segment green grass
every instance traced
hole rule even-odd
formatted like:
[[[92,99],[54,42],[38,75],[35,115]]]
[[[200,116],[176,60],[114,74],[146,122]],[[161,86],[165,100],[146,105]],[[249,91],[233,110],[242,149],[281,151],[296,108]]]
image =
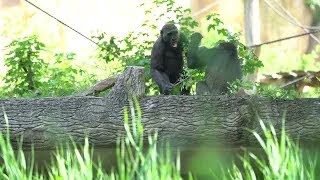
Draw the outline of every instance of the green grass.
[[[124,127],[127,134],[123,137],[119,137],[116,150],[117,166],[110,170],[104,170],[100,162],[93,161],[93,148],[90,147],[88,138],[85,139],[84,145],[80,146],[74,143],[68,146],[57,148],[56,153],[53,155],[51,163],[47,165],[43,171],[39,171],[35,164],[33,151],[30,159],[26,159],[21,144],[16,152],[10,143],[10,137],[8,127],[5,135],[0,134],[0,153],[1,157],[0,172],[0,179],[20,180],[55,179],[59,180],[72,179],[108,179],[115,180],[138,179],[175,179],[182,179],[180,168],[180,157],[178,152],[174,158],[169,148],[159,148],[157,141],[157,133],[150,135],[145,139],[143,126],[141,122],[141,118],[142,114],[138,102],[135,100],[130,101],[130,108],[124,108]],[[254,180],[263,178],[272,180],[293,179],[316,179],[315,174],[315,162],[310,160],[302,151],[298,145],[290,140],[283,129],[278,139],[272,124],[267,127],[262,121],[259,122],[264,133],[262,136],[255,132],[252,133],[260,144],[263,154],[257,155],[246,150],[244,155],[240,156],[240,163],[234,163],[229,167],[221,167],[220,173],[213,172],[211,179],[250,179]],[[188,179],[196,179],[191,172],[188,175]],[[5,114],[6,125],[8,126],[8,119]],[[147,140],[147,146],[145,145]]]
[[[268,180],[281,180],[288,179],[292,180],[299,179],[306,179],[311,180],[316,179],[315,174],[315,168],[316,163],[309,158],[304,157],[302,152],[298,145],[291,141],[283,128],[281,132],[280,139],[278,138],[274,128],[271,124],[267,129],[265,124],[260,119],[260,125],[264,133],[264,137],[260,136],[257,132],[251,132],[255,137],[259,143],[263,150],[263,156],[261,157],[256,156],[255,154],[250,152],[246,152],[244,156],[240,158],[242,163],[241,167],[235,165],[227,171],[229,172],[225,175],[225,179],[249,180],[253,180],[260,179],[259,177],[263,177],[263,179]],[[256,173],[260,173],[260,175]]]

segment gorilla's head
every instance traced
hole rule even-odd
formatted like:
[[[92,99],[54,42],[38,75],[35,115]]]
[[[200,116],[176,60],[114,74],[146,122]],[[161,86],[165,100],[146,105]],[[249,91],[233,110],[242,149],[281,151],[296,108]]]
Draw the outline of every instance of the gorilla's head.
[[[196,42],[200,42],[203,37],[199,32],[195,32],[191,35],[191,39],[190,37],[191,41]]]
[[[162,40],[164,41],[166,45],[174,49],[178,47],[179,37],[179,32],[177,28],[174,24],[170,23],[167,24],[162,27],[160,34],[161,33]]]

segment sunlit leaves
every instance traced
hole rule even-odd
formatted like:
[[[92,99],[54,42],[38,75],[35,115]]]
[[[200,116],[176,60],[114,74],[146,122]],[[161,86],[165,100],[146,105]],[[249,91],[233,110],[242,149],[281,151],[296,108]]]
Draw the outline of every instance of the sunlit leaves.
[[[6,48],[7,52],[8,52],[5,57],[5,65],[7,66],[8,70],[4,79],[6,84],[1,92],[6,96],[12,97],[27,96],[56,96],[69,94],[73,92],[83,83],[76,80],[77,76],[86,73],[82,70],[81,72],[77,69],[73,67],[72,63],[76,56],[76,53],[54,53],[47,50],[45,44],[38,40],[37,36],[31,36],[12,41]],[[82,78],[83,80],[87,78]]]
[[[10,92],[14,94],[21,95],[31,92],[35,91],[38,87],[42,85],[40,79],[44,70],[48,65],[39,55],[42,50],[44,50],[45,46],[42,42],[40,42],[36,36],[32,36],[14,40],[6,47],[8,52],[5,57],[5,64],[8,68],[8,71],[4,79],[6,83],[5,91]]]

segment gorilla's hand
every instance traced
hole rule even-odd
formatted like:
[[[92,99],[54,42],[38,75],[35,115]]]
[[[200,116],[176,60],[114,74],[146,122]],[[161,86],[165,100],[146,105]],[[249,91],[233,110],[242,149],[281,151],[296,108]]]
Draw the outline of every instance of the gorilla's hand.
[[[168,82],[164,84],[163,87],[163,93],[166,95],[170,94],[171,91],[174,85],[174,84]]]

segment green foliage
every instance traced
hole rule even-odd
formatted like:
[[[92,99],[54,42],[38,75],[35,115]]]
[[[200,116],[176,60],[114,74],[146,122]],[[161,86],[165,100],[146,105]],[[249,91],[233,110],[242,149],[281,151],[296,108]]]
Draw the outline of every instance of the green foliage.
[[[143,37],[147,36],[147,33],[137,32],[132,32],[122,39],[114,37],[115,36],[108,37],[106,33],[103,33],[97,36],[93,36],[93,38],[98,40],[99,47],[98,48],[99,52],[97,57],[104,60],[107,64],[112,61],[119,61],[122,65],[122,67],[115,69],[113,73],[115,74],[123,71],[125,66],[135,65],[140,66],[144,66],[147,73],[146,78],[146,83],[151,77],[149,73],[150,67],[150,55],[149,57],[148,52],[150,53],[153,43],[152,41],[143,40]],[[151,87],[153,84],[148,84],[150,85],[146,87]]]
[[[306,0],[306,4],[310,7],[313,13],[313,22],[315,23],[319,23],[320,21],[320,1],[318,0]]]
[[[43,71],[47,68],[48,64],[44,62],[44,61],[40,56],[40,52],[44,49],[45,45],[38,40],[36,36],[32,36],[13,41],[6,47],[10,49],[6,55],[5,64],[9,69],[5,77],[5,83],[7,83],[6,90],[18,95],[23,95],[27,93],[35,91],[38,87],[42,85],[41,78]]]
[[[319,9],[320,7],[320,1],[318,0],[306,0],[306,4],[312,9]]]
[[[302,96],[304,98],[316,98],[314,97],[319,98],[320,96],[320,88],[318,87],[314,88],[310,88],[308,92],[303,93]]]
[[[3,97],[18,97],[43,96],[55,96],[71,94],[75,92],[92,78],[83,70],[74,68],[72,64],[75,57],[75,53],[56,53],[51,61],[45,61],[44,58],[51,58],[53,57],[48,55],[52,52],[47,51],[45,44],[38,40],[37,36],[31,36],[12,41],[8,46],[6,46],[8,52],[5,57],[5,64],[8,70],[4,78],[5,82],[5,85],[1,92]],[[85,78],[80,76],[86,75]],[[77,80],[81,77],[81,81]]]
[[[261,59],[265,65],[265,66],[259,69],[259,73],[281,72],[286,72],[294,70],[299,70],[318,71],[320,67],[319,63],[318,63],[317,59],[319,56],[320,50],[320,46],[317,46],[311,53],[302,55],[301,56],[299,52],[290,51],[286,51],[282,49],[273,49],[267,46],[263,46],[261,50],[265,52],[260,56],[260,60]]]
[[[274,127],[270,124],[268,128],[264,124],[260,119],[260,125],[263,131],[263,137],[256,132],[252,132],[256,139],[259,143],[263,150],[264,154],[262,157],[259,157],[253,153],[247,151],[244,156],[240,158],[243,164],[241,168],[235,165],[229,170],[227,175],[226,173],[224,179],[247,180],[254,180],[262,178],[268,180],[280,180],[293,179],[291,180],[300,179],[309,179],[311,180],[316,179],[315,172],[315,161],[313,161],[309,158],[304,158],[299,146],[292,142],[286,134],[285,129],[282,129],[281,134],[279,140]]]
[[[300,96],[299,93],[292,89],[284,89],[276,86],[268,85],[258,85],[258,94],[262,96],[269,97],[276,99],[291,99],[298,98]]]
[[[139,35],[144,36],[148,35],[143,33],[138,32],[138,34],[132,32],[122,39],[113,36],[109,37],[106,33],[102,33],[97,36],[93,36],[93,38],[98,40],[99,47],[98,48],[99,52],[97,57],[104,60],[108,63],[112,61],[119,61],[125,66],[135,65],[144,66],[149,70],[149,65],[148,65],[150,60],[146,59],[147,57],[146,51],[152,49],[153,41],[143,41],[143,43],[138,42]],[[123,68],[116,70],[115,73],[122,72]]]
[[[264,97],[270,97],[276,99],[292,99],[296,98],[300,96],[296,91],[289,89],[284,89],[276,86],[268,85],[262,85],[258,83],[254,83],[249,81],[239,80],[237,80],[229,84],[228,88],[229,94],[235,94],[241,90],[241,89],[247,92],[251,95],[256,95]]]
[[[196,94],[196,83],[200,81],[203,81],[205,76],[205,72],[204,69],[185,69],[185,75],[183,77],[182,86],[185,87],[191,87],[191,94]]]
[[[55,53],[52,61],[50,62],[50,66],[46,70],[42,77],[43,86],[39,87],[39,90],[42,94],[42,96],[61,96],[71,94],[76,92],[84,86],[84,84],[88,84],[90,77],[84,70],[79,69],[75,68],[72,64],[75,58],[75,53]],[[81,79],[81,81],[78,80]]]
[[[237,79],[238,80],[232,81],[234,82],[229,83],[228,89],[228,93],[231,94],[236,94],[239,90],[244,89],[242,90],[253,91],[255,94],[257,90],[257,84],[250,81],[246,81]]]
[[[302,55],[301,60],[302,58],[302,60],[299,65],[300,66],[299,69],[306,70],[311,70],[318,71],[320,68],[320,67],[318,60],[316,60],[320,58],[320,45],[319,45],[315,47],[315,48],[311,53]]]

